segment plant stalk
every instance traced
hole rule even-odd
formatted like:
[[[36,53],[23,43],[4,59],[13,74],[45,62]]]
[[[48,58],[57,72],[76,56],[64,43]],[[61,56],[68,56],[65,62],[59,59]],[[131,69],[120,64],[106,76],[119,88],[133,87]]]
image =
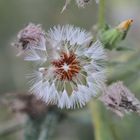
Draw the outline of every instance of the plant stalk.
[[[100,0],[99,5],[98,18],[98,29],[102,29],[104,27],[105,23],[105,0]]]

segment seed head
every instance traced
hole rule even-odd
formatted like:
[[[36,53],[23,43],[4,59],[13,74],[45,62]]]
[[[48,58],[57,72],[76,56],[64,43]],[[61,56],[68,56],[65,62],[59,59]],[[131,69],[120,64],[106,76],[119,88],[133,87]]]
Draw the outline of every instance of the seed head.
[[[46,60],[42,63],[40,63],[34,73],[29,75],[31,86],[30,91],[38,97],[45,101],[48,104],[57,104],[58,107],[63,108],[65,107],[68,108],[83,107],[92,97],[96,96],[97,92],[102,88],[102,85],[105,81],[105,72],[103,63],[105,60],[106,56],[101,43],[98,41],[94,43],[91,43],[92,37],[91,33],[87,32],[84,30],[77,27],[74,27],[70,25],[65,26],[57,26],[51,29],[47,33],[47,41],[50,45],[50,48],[46,47],[46,50],[44,50],[44,54],[47,52],[46,59],[40,55],[40,59]],[[35,60],[36,56],[32,55],[34,54],[38,55],[38,50],[36,49],[34,53],[30,53],[28,57],[28,61]],[[36,62],[38,61],[33,61]]]

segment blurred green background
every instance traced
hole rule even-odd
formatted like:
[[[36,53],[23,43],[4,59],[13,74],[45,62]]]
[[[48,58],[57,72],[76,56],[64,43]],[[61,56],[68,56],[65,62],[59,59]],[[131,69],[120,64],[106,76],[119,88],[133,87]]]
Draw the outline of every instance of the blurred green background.
[[[28,66],[20,59],[16,57],[11,44],[16,38],[17,32],[30,22],[38,24],[42,24],[43,29],[47,30],[53,26],[59,24],[73,24],[79,26],[88,30],[91,30],[92,26],[97,23],[97,15],[98,5],[94,1],[84,9],[78,9],[74,2],[71,3],[63,14],[59,14],[64,4],[64,0],[0,0],[0,98],[6,93],[15,92],[22,92],[27,90],[27,86],[25,76],[27,72]],[[140,0],[116,0],[106,0],[106,20],[110,25],[114,26],[118,25],[122,21],[131,18],[134,20],[132,27],[125,41],[121,45],[130,47],[133,51],[127,51],[117,52],[113,51],[108,53],[110,62],[109,68],[108,81],[110,83],[117,80],[123,80],[126,85],[134,92],[140,100],[140,70],[139,72],[140,66],[140,15],[139,17],[140,9]],[[85,109],[70,112],[69,114],[71,119],[66,120],[58,126],[55,140],[93,140],[93,132],[90,113],[87,108],[83,108]],[[110,139],[113,140],[140,140],[140,118],[135,115],[131,115],[126,117],[122,120],[118,118],[108,111],[104,111],[110,114],[107,116],[111,118],[105,121],[112,121],[113,126],[114,126],[118,136],[116,139]],[[5,127],[5,124],[15,123],[12,120],[16,118],[4,107],[0,105],[0,130]],[[11,134],[6,136],[0,137],[0,140],[22,140],[22,132],[18,133]],[[21,119],[19,116],[18,120],[20,123]]]

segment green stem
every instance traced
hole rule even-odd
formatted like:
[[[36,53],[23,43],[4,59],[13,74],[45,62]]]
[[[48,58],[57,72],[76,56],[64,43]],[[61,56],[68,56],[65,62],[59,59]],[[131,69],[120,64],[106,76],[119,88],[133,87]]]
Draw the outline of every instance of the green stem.
[[[95,140],[110,140],[112,139],[108,137],[110,136],[109,133],[108,128],[106,127],[109,127],[105,125],[105,119],[101,116],[105,115],[103,114],[101,105],[97,102],[93,101],[91,101],[89,105],[90,111],[91,109],[92,117],[92,121],[94,126]],[[99,31],[104,28],[105,22],[105,0],[100,0],[99,4],[98,19],[98,31]]]
[[[40,117],[42,118],[36,118],[34,119],[29,117],[25,125],[25,140],[38,140],[41,129],[41,125],[44,119],[45,118]]]
[[[92,116],[92,120],[94,127],[95,140],[117,140],[117,136],[115,132],[112,133],[110,125],[110,121],[112,120],[108,119],[109,117],[108,113],[106,111],[100,103],[95,101],[91,101],[89,105],[89,107],[91,111]],[[102,30],[105,26],[105,0],[100,0],[99,6],[98,19],[98,31]]]
[[[105,0],[100,0],[99,5],[98,19],[98,29],[102,29],[104,27],[105,23]]]
[[[45,119],[42,124],[40,135],[38,139],[39,140],[51,140],[53,136],[55,129],[58,123],[59,116],[60,115],[55,112],[50,112],[52,113],[49,113]]]
[[[95,101],[91,101],[90,104],[90,108],[92,116],[92,120],[94,128],[95,140],[114,140],[114,139],[111,133],[110,128],[108,124],[108,116],[104,109],[100,103]]]
[[[51,140],[53,135],[59,119],[60,117],[60,113],[54,110],[52,111],[48,111],[47,114],[45,114],[42,116],[34,118],[29,117],[26,123],[25,132],[25,140]]]

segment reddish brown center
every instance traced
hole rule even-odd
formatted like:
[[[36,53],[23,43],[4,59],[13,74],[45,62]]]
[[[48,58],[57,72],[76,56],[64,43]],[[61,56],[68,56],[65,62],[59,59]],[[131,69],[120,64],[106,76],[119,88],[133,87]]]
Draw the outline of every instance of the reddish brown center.
[[[55,67],[55,72],[58,78],[58,79],[63,80],[69,80],[69,81],[78,74],[80,70],[80,66],[79,62],[76,57],[76,56],[73,52],[65,53],[67,52],[62,52],[60,58],[60,59],[52,61],[52,65]]]

